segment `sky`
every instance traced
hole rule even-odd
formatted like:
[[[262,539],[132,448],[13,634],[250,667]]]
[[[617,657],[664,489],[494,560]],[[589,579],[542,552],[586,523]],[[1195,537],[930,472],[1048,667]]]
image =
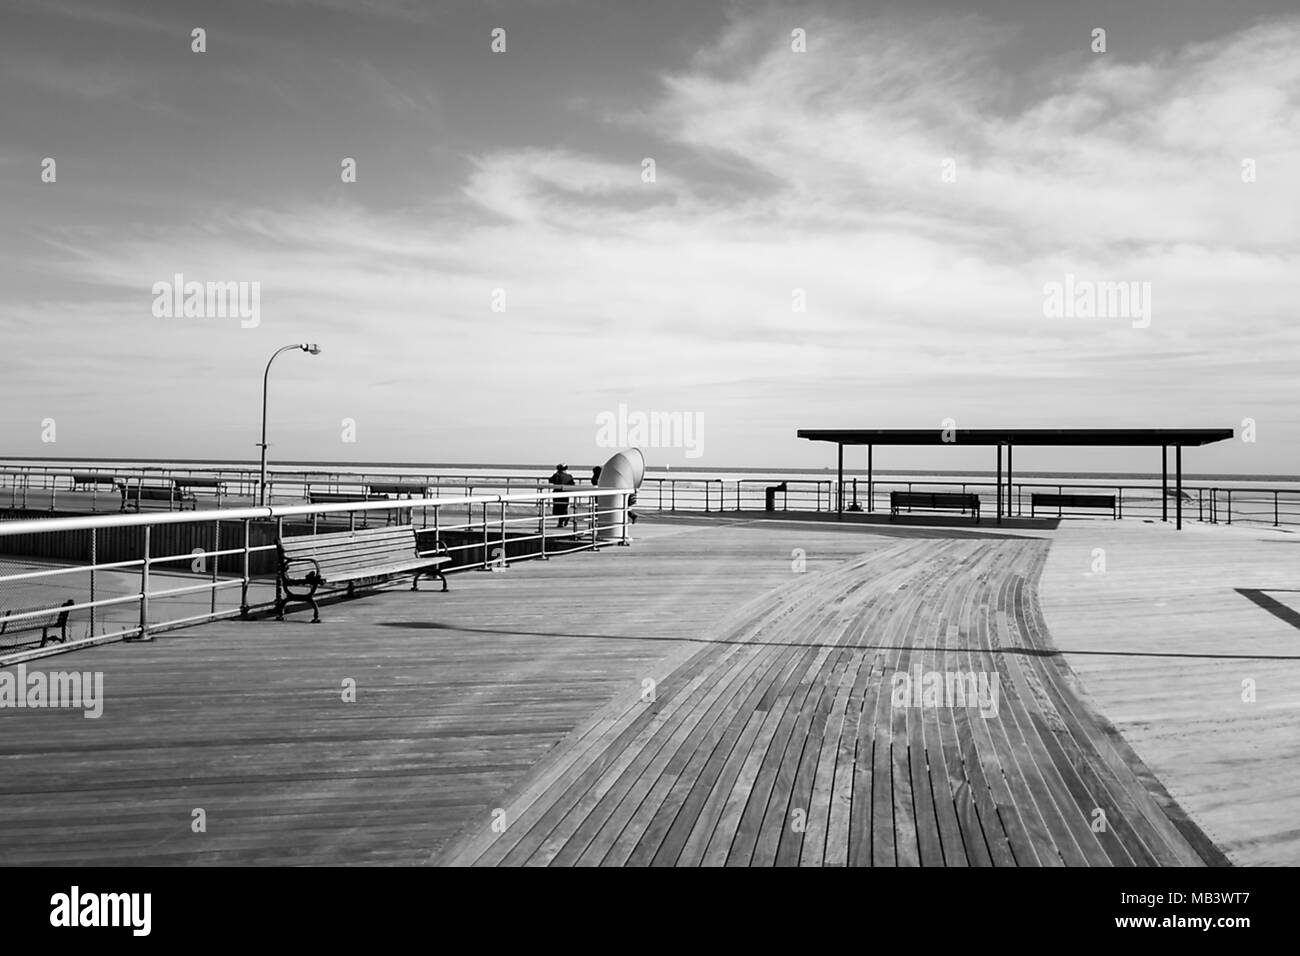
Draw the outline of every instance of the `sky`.
[[[788,3],[328,0],[137,3],[106,0],[6,0],[0,8],[0,369],[0,455],[255,459],[266,360],[286,343],[318,342],[321,354],[282,353],[271,370],[268,415],[273,461],[600,462],[628,437],[601,424],[675,412],[684,430],[644,449],[651,467],[823,467],[835,450],[795,438],[799,427],[1235,427],[1242,438],[1186,453],[1188,471],[1300,474],[1296,371],[1300,348],[1300,13],[1293,1]],[[1159,469],[1159,451],[1023,449],[1017,469]],[[246,315],[167,314],[175,275],[187,282],[244,284]],[[991,467],[989,451],[890,448],[876,454],[877,468]],[[1082,299],[1102,283],[1122,283],[1131,296],[1088,314]]]

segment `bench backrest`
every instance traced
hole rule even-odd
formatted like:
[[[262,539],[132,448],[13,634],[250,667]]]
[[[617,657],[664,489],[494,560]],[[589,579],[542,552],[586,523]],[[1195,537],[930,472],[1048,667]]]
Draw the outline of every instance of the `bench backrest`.
[[[63,605],[47,607],[11,608],[0,612],[0,635],[7,631],[11,633],[48,627],[63,627],[66,623],[69,613],[66,608],[75,602],[69,598]],[[47,613],[12,621],[9,617],[39,611]]]
[[[111,475],[88,473],[73,473],[73,484],[114,485],[119,481],[116,476]]]
[[[277,543],[283,560],[312,559],[318,563],[320,576],[328,580],[332,572],[361,570],[419,558],[416,541],[416,533],[413,524],[390,527],[281,538]]]
[[[174,484],[178,489],[191,488],[220,488],[225,485],[226,480],[222,479],[206,477],[191,477],[187,478],[174,478]]]
[[[978,495],[970,493],[942,492],[902,492],[896,491],[891,493],[891,504],[919,506],[928,505],[935,507],[955,507],[966,508],[978,506]]]
[[[388,500],[388,496],[383,494],[332,493],[323,493],[313,492],[308,495],[311,504],[323,503],[358,502],[380,500]]]
[[[1116,497],[1112,495],[1069,494],[1040,494],[1036,493],[1031,495],[1031,505],[1043,505],[1069,507],[1115,507]]]
[[[183,491],[173,486],[147,486],[137,485],[128,487],[128,498],[152,500],[179,500],[184,496]]]
[[[370,493],[377,495],[400,494],[422,497],[426,497],[430,486],[422,484],[396,483],[369,484]]]

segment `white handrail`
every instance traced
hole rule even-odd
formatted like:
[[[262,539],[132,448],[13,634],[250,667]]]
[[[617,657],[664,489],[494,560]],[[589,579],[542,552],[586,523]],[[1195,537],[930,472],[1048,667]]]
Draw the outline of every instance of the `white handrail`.
[[[249,534],[256,523],[360,512],[395,512],[434,511],[431,524],[426,514],[423,528],[448,550],[469,559],[448,569],[505,566],[507,545],[525,548],[507,560],[518,560],[599,548],[604,544],[627,544],[627,508],[633,489],[575,486],[570,490],[468,495],[452,497],[389,498],[302,505],[274,505],[201,511],[90,515],[0,521],[0,540],[25,535],[47,536],[70,532],[88,532],[86,560],[73,556],[73,563],[0,576],[0,585],[8,586],[89,573],[89,592],[73,603],[52,608],[25,607],[11,610],[10,621],[19,623],[64,613],[90,611],[89,636],[44,648],[0,647],[0,663],[7,664],[92,643],[146,637],[155,632],[271,607],[269,594],[256,595],[252,589],[276,585],[276,606],[280,606],[279,578],[269,581],[262,555],[276,550],[275,543],[254,544]],[[202,594],[212,594],[207,612],[176,617],[174,611],[158,614],[150,602]],[[96,574],[109,570],[138,574],[140,583],[125,594],[97,594]],[[564,516],[548,512],[546,504],[570,499],[581,501],[572,511],[573,529],[552,534],[549,549],[547,523]],[[198,531],[161,544],[173,550],[199,542],[202,547],[160,554],[153,526],[198,525]],[[138,605],[138,625],[97,616],[106,610]],[[100,538],[96,532],[121,528],[144,528],[140,541]],[[221,548],[220,525],[242,532],[243,546]],[[238,608],[218,608],[217,593],[239,588]],[[456,515],[439,520],[442,511],[465,508],[470,512],[462,524]],[[178,583],[177,574],[187,577],[194,573],[211,576],[201,583]],[[525,515],[507,513],[508,506],[535,504]],[[199,559],[209,570],[187,571],[182,564]],[[241,567],[218,570],[220,557],[228,557]],[[531,525],[536,533],[509,534],[510,527]],[[442,535],[465,534],[448,547]],[[609,524],[599,519],[608,515],[623,515]],[[251,562],[257,555],[262,568],[255,573]],[[97,549],[96,541],[111,549],[108,555]],[[80,551],[81,543],[74,541],[71,551]],[[481,519],[472,514],[481,506]],[[110,629],[101,633],[98,622]]]
[[[269,505],[234,509],[102,515],[0,521],[0,537],[108,528],[240,521],[367,511],[406,510],[417,508],[439,509],[465,505],[536,502],[558,499],[618,496],[625,497],[633,493],[632,489],[622,489],[589,487],[580,491],[558,492],[551,491],[450,497],[382,499],[310,505]]]

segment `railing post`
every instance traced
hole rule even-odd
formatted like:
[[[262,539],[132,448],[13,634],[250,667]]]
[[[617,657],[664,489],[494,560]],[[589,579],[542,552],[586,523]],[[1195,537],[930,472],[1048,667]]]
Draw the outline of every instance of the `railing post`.
[[[482,516],[481,521],[483,548],[483,570],[489,570],[488,549],[488,534],[486,512],[486,502],[483,502],[481,511]]]
[[[546,552],[546,514],[545,507],[546,503],[544,498],[539,497],[537,502],[539,514],[541,560],[550,560]]]
[[[281,579],[280,568],[277,567],[275,573],[275,597],[277,616],[281,615],[287,602],[287,594],[281,590]],[[277,517],[276,522],[276,539],[282,542],[284,537],[283,530],[283,517]]]
[[[1122,519],[1123,515],[1123,503],[1122,499],[1123,487],[1119,486],[1117,489],[1117,500],[1118,518]]]
[[[216,598],[218,578],[218,566],[219,558],[216,553],[220,550],[220,520],[214,521],[213,544],[212,567],[211,581],[213,586],[211,593],[210,611],[215,615],[216,609]]]
[[[1231,499],[1232,489],[1229,487],[1226,491],[1226,507],[1227,519],[1226,524],[1231,525],[1232,523],[1232,503]]]
[[[621,535],[620,546],[629,546],[628,535],[628,516],[630,508],[630,493],[620,496],[621,504]]]
[[[1274,497],[1274,510],[1275,514],[1273,526],[1276,527],[1279,525],[1279,493],[1276,489],[1273,491]]]
[[[90,600],[91,604],[90,613],[90,631],[89,636],[94,638],[97,613],[97,609],[94,605],[96,598],[97,570],[97,529],[90,528]]]
[[[501,563],[502,567],[508,567],[508,562],[506,548],[506,503],[502,499],[500,512],[501,532]]]
[[[148,629],[151,552],[151,526],[146,524],[143,528],[143,562],[141,570],[141,585],[138,640],[150,640]]]
[[[247,618],[249,612],[248,593],[250,584],[251,556],[251,519],[245,518],[243,522],[244,537],[242,563],[241,602],[241,617]]]

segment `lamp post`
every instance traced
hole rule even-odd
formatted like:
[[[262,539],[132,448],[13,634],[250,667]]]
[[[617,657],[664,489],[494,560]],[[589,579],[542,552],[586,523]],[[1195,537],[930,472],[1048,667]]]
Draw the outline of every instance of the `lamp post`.
[[[303,343],[284,346],[276,351],[268,361],[264,375],[261,440],[260,444],[261,452],[261,462],[259,492],[259,505],[266,505],[267,469],[267,450],[268,446],[266,438],[267,424],[267,402],[270,368],[276,357],[286,351],[298,349],[313,355],[320,354],[319,345]]]

